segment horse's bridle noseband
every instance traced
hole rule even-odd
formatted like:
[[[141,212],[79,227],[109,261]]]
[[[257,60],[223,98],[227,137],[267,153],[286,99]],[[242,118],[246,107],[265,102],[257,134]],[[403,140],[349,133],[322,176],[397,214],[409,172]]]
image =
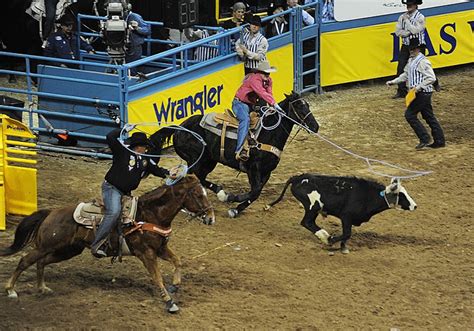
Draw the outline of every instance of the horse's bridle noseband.
[[[196,197],[194,193],[194,192],[198,187],[202,189],[202,191],[206,189],[199,183],[196,184],[198,185],[194,185],[185,195],[183,201],[183,203],[190,194],[198,205],[200,209],[200,211],[196,213],[194,212],[190,212],[193,214],[190,219],[199,218],[206,214],[210,209],[213,209],[213,206],[211,204],[207,207],[202,204]]]
[[[296,112],[295,107],[293,104],[297,102],[301,102],[303,103],[306,101],[302,98],[299,98],[290,102],[289,103],[289,112],[291,111],[295,114],[296,118],[300,121],[298,122],[307,129],[309,129],[305,122],[307,118],[307,117],[311,115],[311,114],[310,110],[303,118]]]

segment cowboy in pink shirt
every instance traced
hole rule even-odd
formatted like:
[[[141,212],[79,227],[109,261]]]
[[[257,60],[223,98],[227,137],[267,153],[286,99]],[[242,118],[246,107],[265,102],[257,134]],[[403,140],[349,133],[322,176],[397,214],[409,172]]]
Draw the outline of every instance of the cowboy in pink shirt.
[[[237,91],[232,105],[232,109],[236,117],[239,121],[237,145],[236,150],[236,159],[240,161],[247,161],[249,157],[247,150],[243,149],[243,147],[249,128],[250,117],[249,114],[249,105],[254,106],[257,101],[257,97],[262,99],[277,110],[282,110],[276,102],[273,96],[272,89],[272,80],[270,77],[270,73],[276,71],[276,68],[270,66],[269,61],[261,61],[258,66],[255,73],[251,73],[245,76],[242,86]]]

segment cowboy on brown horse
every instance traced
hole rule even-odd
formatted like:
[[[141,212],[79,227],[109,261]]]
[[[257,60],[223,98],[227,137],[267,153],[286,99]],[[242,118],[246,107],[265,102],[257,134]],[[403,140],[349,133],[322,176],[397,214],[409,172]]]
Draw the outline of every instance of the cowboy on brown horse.
[[[183,208],[201,218],[203,223],[210,225],[214,224],[215,218],[214,211],[207,198],[206,192],[195,175],[188,175],[171,186],[165,185],[157,188],[139,197],[136,217],[139,221],[124,229],[125,241],[132,254],[140,259],[152,277],[153,283],[159,287],[168,312],[173,313],[179,310],[169,294],[176,292],[181,282],[181,261],[171,250],[168,246],[171,224],[175,217]],[[93,230],[77,223],[72,216],[77,206],[74,205],[52,210],[40,210],[22,220],[17,227],[14,241],[10,247],[0,248],[0,256],[12,255],[32,244],[33,249],[22,257],[16,269],[5,285],[5,289],[9,298],[17,299],[18,295],[15,289],[16,282],[21,273],[33,264],[37,263],[37,279],[38,289],[43,293],[53,292],[46,285],[44,281],[44,269],[46,265],[66,260],[78,255],[91,243],[94,238]],[[167,289],[164,284],[158,262],[158,257],[171,262],[174,267],[173,284]]]
[[[116,128],[107,135],[106,140],[113,154],[113,163],[106,175],[102,187],[102,195],[105,208],[104,216],[96,234],[95,240],[92,244],[91,251],[94,256],[99,258],[107,256],[105,247],[108,237],[112,230],[116,228],[121,213],[122,205],[122,197],[129,194],[137,188],[142,178],[146,176],[150,173],[161,178],[165,178],[169,173],[166,169],[159,167],[153,159],[139,155],[146,153],[150,143],[145,133],[141,132],[137,132],[133,133],[129,141],[129,148],[124,147],[118,140],[121,130]],[[128,132],[133,130],[135,126],[127,124],[124,129]]]

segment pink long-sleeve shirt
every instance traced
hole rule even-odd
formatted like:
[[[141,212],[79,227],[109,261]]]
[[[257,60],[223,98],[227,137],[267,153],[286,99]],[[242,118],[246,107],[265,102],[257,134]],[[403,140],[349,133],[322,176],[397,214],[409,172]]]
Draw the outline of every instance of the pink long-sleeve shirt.
[[[276,103],[272,91],[272,79],[263,75],[259,73],[251,73],[246,76],[241,87],[237,90],[235,97],[241,101],[252,105],[256,103],[255,97],[252,96],[253,92],[262,99],[272,106]]]

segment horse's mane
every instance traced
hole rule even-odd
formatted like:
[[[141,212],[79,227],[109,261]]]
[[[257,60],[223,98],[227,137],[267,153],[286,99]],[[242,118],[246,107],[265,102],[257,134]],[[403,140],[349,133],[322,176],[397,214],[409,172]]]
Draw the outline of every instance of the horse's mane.
[[[146,205],[150,203],[156,204],[160,204],[162,202],[163,198],[168,191],[184,189],[186,191],[193,186],[198,179],[195,175],[188,175],[172,186],[163,185],[152,190],[144,194],[139,198],[139,202]]]

